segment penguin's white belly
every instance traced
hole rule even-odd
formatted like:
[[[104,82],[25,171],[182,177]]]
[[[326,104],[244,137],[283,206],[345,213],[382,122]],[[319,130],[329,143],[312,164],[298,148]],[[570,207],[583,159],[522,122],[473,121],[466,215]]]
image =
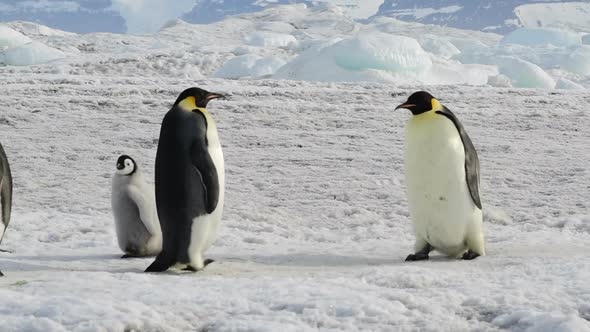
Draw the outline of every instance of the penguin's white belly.
[[[219,141],[215,125],[211,117],[207,114],[209,127],[207,135],[209,146],[208,151],[217,171],[219,184],[219,196],[218,203],[215,209],[212,213],[200,216],[193,219],[191,230],[191,241],[188,250],[191,263],[195,268],[203,268],[203,255],[216,238],[222,216],[224,201],[224,188],[225,182],[223,153]]]
[[[430,112],[412,117],[407,127],[405,155],[405,167],[407,194],[411,217],[415,228],[416,236],[426,241],[437,250],[451,256],[461,255],[466,248],[467,233],[474,224],[481,223],[481,211],[475,206],[469,193],[465,175],[465,152],[460,136],[452,122],[444,116]]]

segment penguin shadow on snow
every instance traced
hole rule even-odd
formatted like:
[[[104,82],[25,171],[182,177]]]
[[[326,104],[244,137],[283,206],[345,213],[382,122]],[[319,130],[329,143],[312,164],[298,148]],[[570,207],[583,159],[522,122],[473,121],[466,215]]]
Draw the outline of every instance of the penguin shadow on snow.
[[[145,274],[144,270],[154,259],[155,256],[131,257],[126,257],[122,259],[121,254],[100,254],[96,255],[59,255],[37,256],[26,256],[18,257],[19,260],[29,260],[39,262],[45,262],[49,265],[41,265],[25,264],[30,265],[30,269],[20,269],[21,261],[13,263],[15,267],[12,271],[40,271],[44,270],[61,271],[90,272],[123,273],[134,273]],[[170,275],[195,274],[195,272],[182,270],[173,269],[160,273]],[[61,262],[66,264],[60,267],[55,267],[51,262]],[[67,263],[76,263],[76,265],[68,266]],[[6,270],[10,273],[10,269]]]
[[[64,269],[58,268],[40,264],[42,263],[36,264],[32,262],[27,262],[2,259],[0,260],[2,268],[2,272],[4,273],[4,277],[9,277],[13,274],[17,272],[26,272],[49,271],[59,271]]]
[[[391,266],[399,266],[426,265],[430,262],[435,263],[462,262],[462,260],[435,253],[427,260],[419,262],[406,262],[404,254],[398,255],[393,255],[390,257],[371,257],[322,254],[292,253],[294,254],[286,254],[269,256],[259,255],[255,255],[244,257],[229,257],[220,259],[221,262],[228,262],[249,261],[258,264],[266,265],[283,266],[310,267],[310,268],[321,267],[349,267],[347,268],[356,267]]]
[[[96,255],[51,255],[29,256],[18,256],[7,260],[1,259],[4,274],[8,275],[15,272],[54,271],[100,272],[117,273],[123,273],[134,272],[143,273],[143,270],[154,257],[136,257],[121,259],[121,254],[98,254]],[[143,262],[140,266],[131,263],[137,261]],[[63,263],[56,267],[56,263]],[[75,263],[75,265],[70,265],[67,263]]]
[[[254,255],[242,258],[226,258],[230,261],[240,260],[249,261],[259,264],[267,265],[284,266],[311,267],[354,267],[388,265],[397,265],[403,263],[403,258],[399,257],[385,257],[371,258],[359,256],[351,256],[323,254],[292,253],[294,254],[285,254],[269,256],[261,255]]]

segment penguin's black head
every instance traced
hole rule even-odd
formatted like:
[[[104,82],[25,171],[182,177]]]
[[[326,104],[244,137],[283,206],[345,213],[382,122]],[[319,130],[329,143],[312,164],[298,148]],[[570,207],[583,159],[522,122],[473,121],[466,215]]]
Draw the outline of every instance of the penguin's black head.
[[[197,108],[205,108],[210,100],[220,98],[224,98],[223,94],[209,92],[200,88],[194,87],[185,90],[181,93],[175,102],[173,106],[179,106],[191,110]]]
[[[417,91],[412,94],[403,104],[398,105],[395,109],[403,108],[407,109],[411,111],[413,115],[417,115],[433,110],[437,110],[442,107],[439,101],[435,98],[429,93],[425,91]]]
[[[116,166],[117,170],[116,172],[119,174],[124,175],[131,175],[136,172],[137,168],[137,166],[135,162],[132,158],[127,155],[122,155],[118,158]]]

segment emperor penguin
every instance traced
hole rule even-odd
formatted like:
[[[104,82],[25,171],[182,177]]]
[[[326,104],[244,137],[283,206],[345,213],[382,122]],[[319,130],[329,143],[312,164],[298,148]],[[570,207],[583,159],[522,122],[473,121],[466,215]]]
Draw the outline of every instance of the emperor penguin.
[[[469,260],[485,255],[483,227],[482,222],[482,208],[479,192],[479,162],[476,150],[466,131],[455,115],[428,92],[419,91],[412,94],[406,102],[396,107],[410,110],[413,115],[406,126],[405,153],[404,158],[407,193],[410,215],[414,225],[416,239],[415,246],[415,253],[407,256],[406,261],[427,260],[432,249],[452,257]]]
[[[162,244],[162,235],[156,209],[153,189],[148,185],[133,158],[122,154],[118,159],[116,165],[116,170],[112,178],[112,188],[111,203],[115,221],[116,231],[119,247],[125,254],[121,258],[154,256],[161,252]]]
[[[10,168],[6,154],[2,145],[0,143],[0,203],[1,207],[0,238],[0,244],[3,239],[8,225],[10,221],[11,214],[12,200],[12,177]],[[2,272],[0,270],[0,276],[3,276]]]
[[[155,184],[157,209],[163,234],[163,249],[154,262],[147,268],[145,272],[162,272],[172,266],[189,271],[200,271],[213,260],[204,258],[204,254],[216,237],[222,215],[224,200],[224,160],[215,122],[213,118],[206,108],[209,101],[223,97],[223,95],[206,91],[194,86],[182,92],[162,121],[155,163]]]

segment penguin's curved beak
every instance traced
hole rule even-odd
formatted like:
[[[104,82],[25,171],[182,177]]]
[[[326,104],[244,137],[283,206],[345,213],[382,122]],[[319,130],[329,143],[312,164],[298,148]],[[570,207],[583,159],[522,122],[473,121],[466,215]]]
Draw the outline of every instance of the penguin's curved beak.
[[[402,108],[409,109],[416,106],[415,104],[404,103],[399,105],[394,109],[396,110]]]
[[[196,106],[199,107],[206,108],[209,102],[210,101],[214,99],[219,99],[226,98],[223,94],[210,92],[205,95],[204,99],[197,99],[197,101]]]
[[[124,165],[121,163],[117,163],[116,167],[119,171],[120,170],[124,169]]]
[[[213,99],[225,99],[226,97],[225,95],[218,93],[210,93],[206,96],[206,100],[209,101]]]

